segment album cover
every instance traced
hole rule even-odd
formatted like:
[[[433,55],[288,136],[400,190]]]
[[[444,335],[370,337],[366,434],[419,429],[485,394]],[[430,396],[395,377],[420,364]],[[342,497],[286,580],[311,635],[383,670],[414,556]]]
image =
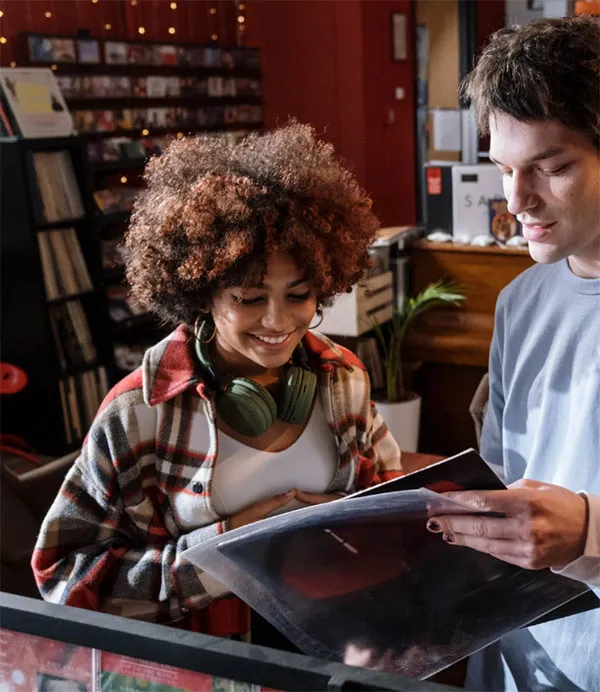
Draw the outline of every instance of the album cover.
[[[212,76],[207,79],[207,95],[210,97],[222,97],[224,94],[224,89],[223,78],[219,76]]]
[[[133,120],[132,113],[130,109],[120,109],[113,112],[114,117],[114,121],[116,129],[124,130],[128,130],[133,128]]]
[[[221,49],[217,47],[206,47],[204,50],[204,67],[221,67]]]
[[[170,108],[164,109],[164,114],[165,126],[169,128],[177,127],[178,123],[178,111],[183,109],[178,109],[174,107]]]
[[[127,64],[127,43],[107,41],[104,45],[105,53],[105,62],[108,64],[120,64],[122,65]]]
[[[152,51],[150,46],[141,44],[131,44],[127,44],[127,63],[132,64],[145,65],[152,64]]]
[[[109,110],[105,110],[103,111],[93,111],[95,127],[95,130],[99,132],[115,131],[116,127],[114,112]]]
[[[180,78],[178,77],[166,77],[166,97],[178,97],[181,95]]]
[[[100,77],[83,75],[75,77],[77,86],[78,98],[93,98],[99,96],[105,95],[106,92],[99,88],[98,80],[107,79]]]
[[[122,151],[124,156],[129,159],[138,159],[143,158],[145,154],[144,149],[140,141],[141,140],[129,140],[122,143]]]
[[[113,191],[109,189],[94,190],[94,199],[100,211],[104,214],[109,214],[120,210],[119,201]]]
[[[225,49],[221,49],[221,65],[223,68],[232,69],[234,68],[234,56],[232,51]]]
[[[87,149],[88,159],[93,162],[98,162],[102,161],[102,141],[92,141],[87,143]]]
[[[98,40],[86,39],[78,39],[77,44],[79,59],[79,63],[94,64],[98,64],[100,61],[100,49]]]
[[[226,106],[224,112],[224,123],[228,124],[232,124],[238,122],[239,118],[238,117],[238,106]]]
[[[184,46],[177,46],[176,49],[177,60],[177,64],[181,66],[188,67],[192,66],[190,51],[190,49]]]
[[[167,94],[167,78],[162,76],[148,76],[146,82],[147,98],[164,98]]]
[[[228,97],[235,97],[237,94],[237,89],[236,80],[233,78],[223,79],[223,88],[222,95]]]
[[[541,619],[566,614],[556,609],[566,604],[569,614],[595,606],[589,600],[599,601],[585,585],[545,570],[525,570],[480,552],[446,544],[439,535],[426,530],[427,518],[442,514],[473,514],[473,507],[446,498],[442,492],[454,489],[503,489],[501,481],[475,450],[471,449],[432,466],[332,502],[307,507],[267,518],[225,533],[184,552],[183,559],[212,575],[269,621],[306,654],[356,665],[369,665],[422,680],[491,643],[512,631]]]
[[[157,45],[153,47],[153,63],[157,65],[168,65],[173,66],[177,65],[177,51],[175,46],[171,45]]]
[[[124,139],[115,137],[102,140],[102,161],[119,161],[122,157],[122,151],[121,147]]]
[[[131,77],[131,89],[133,97],[147,97],[147,81],[146,77],[139,77],[141,78]]]
[[[151,128],[161,128],[167,126],[167,108],[153,108],[147,110],[147,126]]]
[[[28,36],[29,59],[33,62],[40,62],[49,63],[53,62],[53,41],[52,39],[35,36]]]
[[[32,691],[39,692],[49,692],[55,690],[63,692],[91,692],[94,686],[92,661],[93,653],[92,649],[2,628],[0,632],[0,646],[2,653],[0,660],[0,689],[4,692]]]
[[[204,67],[204,50],[201,48],[186,48],[187,58],[191,67]]]
[[[521,235],[521,225],[516,216],[508,211],[508,201],[501,197],[495,197],[488,200],[489,230],[490,233],[498,243],[504,244],[509,240],[516,235]]]
[[[65,99],[77,98],[78,94],[76,88],[76,84],[73,76],[61,75],[56,75],[56,80],[62,94]]]
[[[119,97],[126,97],[131,95],[131,79],[128,77],[111,77],[111,85],[110,96]]]
[[[52,55],[54,62],[76,62],[76,52],[75,41],[72,39],[64,39],[54,38],[52,41]]]
[[[148,115],[148,111],[145,109],[131,109],[131,115],[134,129],[142,129],[146,128],[149,124]]]
[[[13,68],[9,70],[0,71],[0,88],[20,133],[24,138],[69,136],[73,134],[73,120],[54,74],[49,68]]]

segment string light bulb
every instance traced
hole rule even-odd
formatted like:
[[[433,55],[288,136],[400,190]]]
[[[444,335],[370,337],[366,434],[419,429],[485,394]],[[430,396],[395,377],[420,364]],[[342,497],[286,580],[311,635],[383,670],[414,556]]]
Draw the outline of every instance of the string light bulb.
[[[120,182],[123,184],[127,183],[128,179],[126,176],[122,176],[120,179]]]
[[[110,29],[111,31],[112,25],[110,23],[106,23],[105,26],[105,30],[109,31]]]
[[[243,24],[245,21],[245,17],[242,15],[241,15],[237,17],[238,23]]]
[[[211,15],[215,15],[217,12],[216,8],[212,7],[210,9],[210,13]]]
[[[56,64],[52,64],[51,67],[52,70],[55,71],[57,70],[57,66]]]
[[[211,40],[216,41],[217,41],[218,37],[218,35],[214,33],[211,36]]]
[[[145,34],[146,31],[144,27],[143,26],[139,26],[141,27],[138,27],[138,33],[141,35]]]
[[[48,11],[47,10],[44,14],[45,17],[47,18],[51,18],[52,16],[52,12]]]
[[[1,38],[0,36],[0,44],[6,44],[7,42],[7,41],[6,37],[2,36]]]
[[[144,128],[141,132],[142,136],[148,136],[149,134],[149,130],[146,128]]]
[[[177,132],[177,138],[183,138],[183,132]]]
[[[169,27],[168,29],[168,33],[172,35],[176,33],[176,29],[173,27]]]
[[[136,6],[138,4],[138,0],[131,0],[131,6]]]
[[[92,4],[97,4],[99,1],[100,0],[92,0]]]
[[[0,18],[4,16],[4,11],[2,10],[0,10]]]
[[[239,6],[239,10],[243,10],[245,9],[245,5],[242,3],[240,3]]]
[[[13,61],[10,63],[10,67],[12,68],[16,67],[17,63]]]
[[[177,3],[175,2],[171,2],[170,5],[170,9],[175,10],[177,7]]]

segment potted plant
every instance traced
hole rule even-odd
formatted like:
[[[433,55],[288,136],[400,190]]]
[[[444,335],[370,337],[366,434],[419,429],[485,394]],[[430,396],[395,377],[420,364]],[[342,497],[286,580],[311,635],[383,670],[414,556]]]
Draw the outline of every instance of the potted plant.
[[[444,305],[458,305],[466,298],[454,284],[442,280],[431,284],[414,297],[405,299],[401,307],[395,309],[391,320],[384,324],[373,325],[383,352],[383,364],[385,383],[383,398],[377,402],[377,407],[391,433],[401,448],[406,451],[416,451],[418,442],[421,397],[406,388],[405,365],[403,358],[403,348],[406,337],[418,317],[432,308]]]

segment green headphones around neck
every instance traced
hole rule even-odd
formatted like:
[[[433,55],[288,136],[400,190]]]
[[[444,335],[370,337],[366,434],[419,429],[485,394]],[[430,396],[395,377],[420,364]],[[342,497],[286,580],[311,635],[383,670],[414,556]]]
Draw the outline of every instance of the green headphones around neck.
[[[317,386],[317,376],[310,370],[304,348],[300,345],[295,349],[291,366],[286,370],[283,390],[278,401],[263,387],[249,378],[239,377],[222,386],[210,357],[208,342],[201,340],[202,326],[195,334],[195,349],[197,357],[203,369],[209,387],[216,392],[216,406],[219,414],[232,429],[240,434],[250,437],[256,437],[266,432],[277,419],[289,423],[300,423],[306,418],[310,410]]]

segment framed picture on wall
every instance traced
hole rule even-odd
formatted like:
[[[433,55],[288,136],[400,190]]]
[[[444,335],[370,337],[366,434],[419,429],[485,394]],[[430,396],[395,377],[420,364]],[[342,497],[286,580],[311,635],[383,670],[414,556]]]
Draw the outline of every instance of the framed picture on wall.
[[[399,61],[407,60],[407,21],[406,14],[394,12],[391,15],[392,41],[392,56],[394,60]]]

